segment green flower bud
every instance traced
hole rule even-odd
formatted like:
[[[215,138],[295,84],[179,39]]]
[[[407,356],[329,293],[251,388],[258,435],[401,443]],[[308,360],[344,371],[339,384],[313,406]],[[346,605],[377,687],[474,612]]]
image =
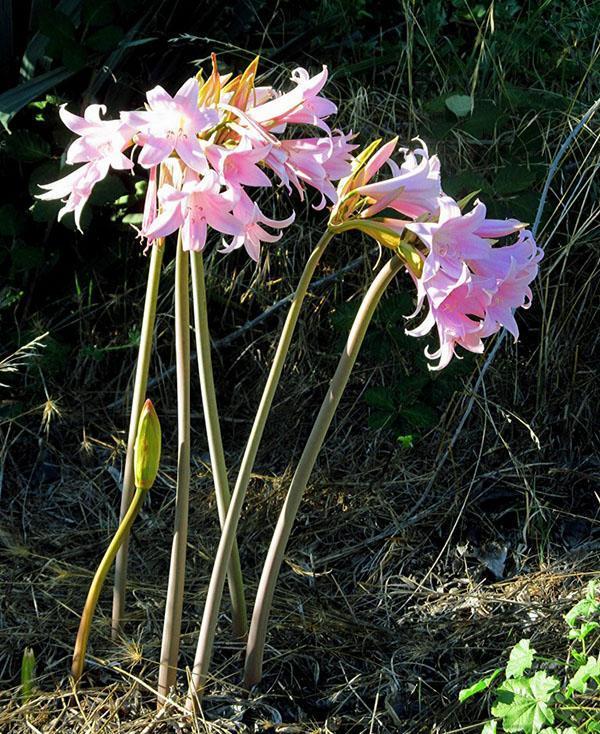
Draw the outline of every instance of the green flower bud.
[[[28,647],[26,647],[23,653],[21,671],[21,698],[23,703],[27,703],[30,699],[32,697],[34,688],[33,684],[35,673],[35,668],[36,662],[34,653],[32,649]]]
[[[139,489],[149,490],[155,482],[160,462],[161,444],[161,430],[159,420],[151,400],[147,399],[141,411],[134,449],[134,464],[135,486]]]

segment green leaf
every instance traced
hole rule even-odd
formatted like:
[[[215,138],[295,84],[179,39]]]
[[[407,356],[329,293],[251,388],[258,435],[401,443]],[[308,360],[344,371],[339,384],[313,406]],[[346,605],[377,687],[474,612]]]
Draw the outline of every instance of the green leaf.
[[[536,651],[530,647],[530,643],[528,639],[522,639],[511,651],[508,662],[506,666],[506,678],[517,678],[523,675],[526,669],[530,668],[533,662],[533,658]]]
[[[86,24],[91,25],[104,25],[109,23],[115,18],[115,8],[112,0],[85,0],[83,4],[83,19]]]
[[[370,406],[389,413],[396,413],[396,406],[391,392],[388,388],[382,387],[373,387],[366,390],[364,394],[364,401]]]
[[[76,36],[76,30],[72,21],[66,13],[56,9],[48,9],[41,12],[38,19],[39,28],[40,32],[49,38],[52,43],[60,47],[66,43],[73,40]]]
[[[400,410],[401,415],[411,427],[425,429],[430,428],[436,425],[438,421],[438,415],[435,409],[423,403],[419,403],[411,406],[405,406]]]
[[[22,213],[15,208],[13,204],[5,204],[0,207],[0,236],[15,237],[23,230],[25,221]]]
[[[124,216],[121,220],[123,224],[137,226],[141,226],[143,218],[143,213],[132,213]]]
[[[115,25],[111,25],[102,28],[90,35],[87,39],[87,45],[93,49],[102,52],[106,52],[114,50],[117,47],[124,36],[124,30],[120,27]]]
[[[504,730],[509,733],[516,732],[523,732],[527,734],[537,734],[544,725],[554,723],[554,713],[549,704],[560,684],[557,678],[548,675],[543,671],[539,671],[531,678],[518,678],[505,681],[497,690],[497,699],[491,710],[492,715],[501,719]]]
[[[574,692],[585,693],[588,681],[590,678],[597,680],[600,676],[600,660],[594,657],[589,657],[586,663],[578,669],[569,682],[565,693],[570,697]]]
[[[489,688],[492,683],[503,670],[498,667],[492,674],[476,682],[467,688],[461,690],[459,693],[458,699],[461,703],[473,696]]]
[[[71,76],[74,72],[64,67],[60,67],[33,78],[28,81],[1,94],[0,95],[0,122],[5,129],[9,131],[8,125],[13,116],[30,102],[39,97],[58,84]]]
[[[29,209],[33,220],[36,222],[48,222],[56,219],[59,211],[63,204],[59,201],[45,201],[37,200]]]
[[[101,206],[114,203],[121,197],[126,194],[126,189],[120,177],[111,174],[96,184],[88,202],[95,206]]]
[[[397,442],[403,447],[401,448],[408,449],[413,448],[414,442],[414,437],[411,433],[406,435],[398,435],[396,438]]]
[[[473,98],[469,95],[453,95],[446,98],[445,101],[446,107],[459,118],[465,117],[473,112]]]
[[[29,245],[19,242],[11,251],[12,266],[17,271],[25,272],[33,269],[41,265],[44,259],[44,253],[42,249],[33,245]]]
[[[568,635],[568,639],[575,639],[581,641],[585,639],[594,631],[600,627],[600,623],[593,621],[589,621],[581,624],[579,628],[570,629]]]
[[[494,187],[497,193],[504,195],[512,194],[528,190],[537,179],[537,172],[523,165],[509,165],[502,168],[500,168],[494,182]]]
[[[17,130],[6,140],[5,147],[6,153],[12,157],[25,162],[32,162],[46,159],[50,157],[51,151],[49,143],[40,135],[36,132],[25,130]]]
[[[484,724],[482,729],[481,734],[497,734],[497,720],[490,720]]]
[[[587,590],[586,597],[578,602],[565,616],[565,620],[570,627],[576,626],[580,620],[587,621],[594,615],[600,612],[600,602],[597,598],[595,582],[590,582]]]
[[[344,303],[337,307],[331,316],[331,320],[334,330],[338,331],[347,332],[351,327],[359,307],[359,303],[356,300],[348,303]]]

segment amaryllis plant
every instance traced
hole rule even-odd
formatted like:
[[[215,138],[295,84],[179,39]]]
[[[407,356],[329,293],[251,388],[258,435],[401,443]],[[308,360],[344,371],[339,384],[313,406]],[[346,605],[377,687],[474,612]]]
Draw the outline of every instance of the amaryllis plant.
[[[193,711],[206,685],[224,586],[228,579],[234,635],[243,638],[247,631],[245,598],[236,535],[250,478],[267,419],[309,284],[326,248],[336,234],[356,229],[370,235],[391,254],[367,289],[285,499],[262,573],[248,636],[244,682],[250,686],[260,681],[270,607],[285,549],[305,488],[378,302],[401,270],[415,289],[416,310],[410,317],[421,321],[406,332],[416,338],[437,331],[438,348],[427,352],[433,370],[443,369],[461,350],[482,353],[485,339],[504,327],[518,338],[515,309],[528,307],[542,253],[524,224],[514,219],[488,219],[485,204],[470,197],[458,203],[443,192],[439,159],[419,140],[410,148],[398,148],[398,140],[372,142],[354,157],[353,135],[331,127],[336,105],[321,93],[327,81],[327,68],[312,76],[305,69],[295,69],[288,92],[256,84],[257,58],[238,76],[220,75],[213,55],[213,71],[205,81],[200,74],[187,80],[173,96],[159,85],[147,93],[144,110],[121,112],[117,119],[106,119],[106,108],[91,104],[80,117],[62,108],[60,114],[66,126],[78,136],[67,150],[67,164],[82,164],[59,181],[44,186],[43,199],[61,199],[64,203],[58,218],[71,211],[79,228],[82,210],[95,185],[112,169],[127,171],[135,167],[147,170],[148,186],[139,238],[151,254],[139,352],[135,378],[121,505],[121,520],[128,519],[135,487],[134,446],[138,423],[146,395],[159,278],[166,238],[176,234],[175,329],[178,417],[177,496],[158,685],[159,701],[164,702],[176,682],[185,578],[190,472],[190,403],[189,274],[191,268],[193,308],[203,411],[222,532],[209,583],[186,707]],[[287,315],[233,489],[230,494],[212,372],[202,253],[214,232],[218,251],[224,254],[242,248],[257,262],[263,245],[273,246],[295,219],[294,203],[310,189],[316,190],[315,210],[328,209],[328,221],[322,236],[308,256]],[[113,599],[113,634],[119,634],[124,611],[127,559],[127,522],[121,522]],[[264,213],[265,191],[278,187],[288,200],[288,210],[280,220]],[[76,678],[82,673],[85,645],[78,644]],[[92,620],[88,609],[85,626]]]

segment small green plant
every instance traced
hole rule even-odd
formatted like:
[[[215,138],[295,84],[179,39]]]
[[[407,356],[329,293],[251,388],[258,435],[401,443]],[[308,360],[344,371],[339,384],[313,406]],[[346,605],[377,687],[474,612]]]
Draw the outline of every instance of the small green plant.
[[[505,669],[498,668],[488,676],[461,690],[459,696],[460,703],[494,686],[491,714],[493,718],[483,725],[482,734],[523,732],[527,734],[586,734],[600,731],[600,708],[597,703],[600,687],[600,656],[590,654],[598,650],[600,639],[600,597],[597,581],[588,584],[586,595],[564,616],[569,629],[567,637],[570,642],[566,660],[550,659],[538,655],[528,639],[523,639],[512,648]]]

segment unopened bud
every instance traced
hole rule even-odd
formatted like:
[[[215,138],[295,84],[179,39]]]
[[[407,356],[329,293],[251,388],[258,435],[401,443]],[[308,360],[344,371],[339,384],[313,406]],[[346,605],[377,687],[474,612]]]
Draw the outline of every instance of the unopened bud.
[[[33,684],[35,673],[35,668],[36,662],[34,653],[32,648],[26,647],[23,654],[21,669],[21,696],[23,703],[27,703],[33,694]]]
[[[147,399],[141,411],[134,449],[134,466],[135,486],[139,489],[149,490],[155,482],[159,467],[161,450],[161,430],[159,420],[151,400]]]

